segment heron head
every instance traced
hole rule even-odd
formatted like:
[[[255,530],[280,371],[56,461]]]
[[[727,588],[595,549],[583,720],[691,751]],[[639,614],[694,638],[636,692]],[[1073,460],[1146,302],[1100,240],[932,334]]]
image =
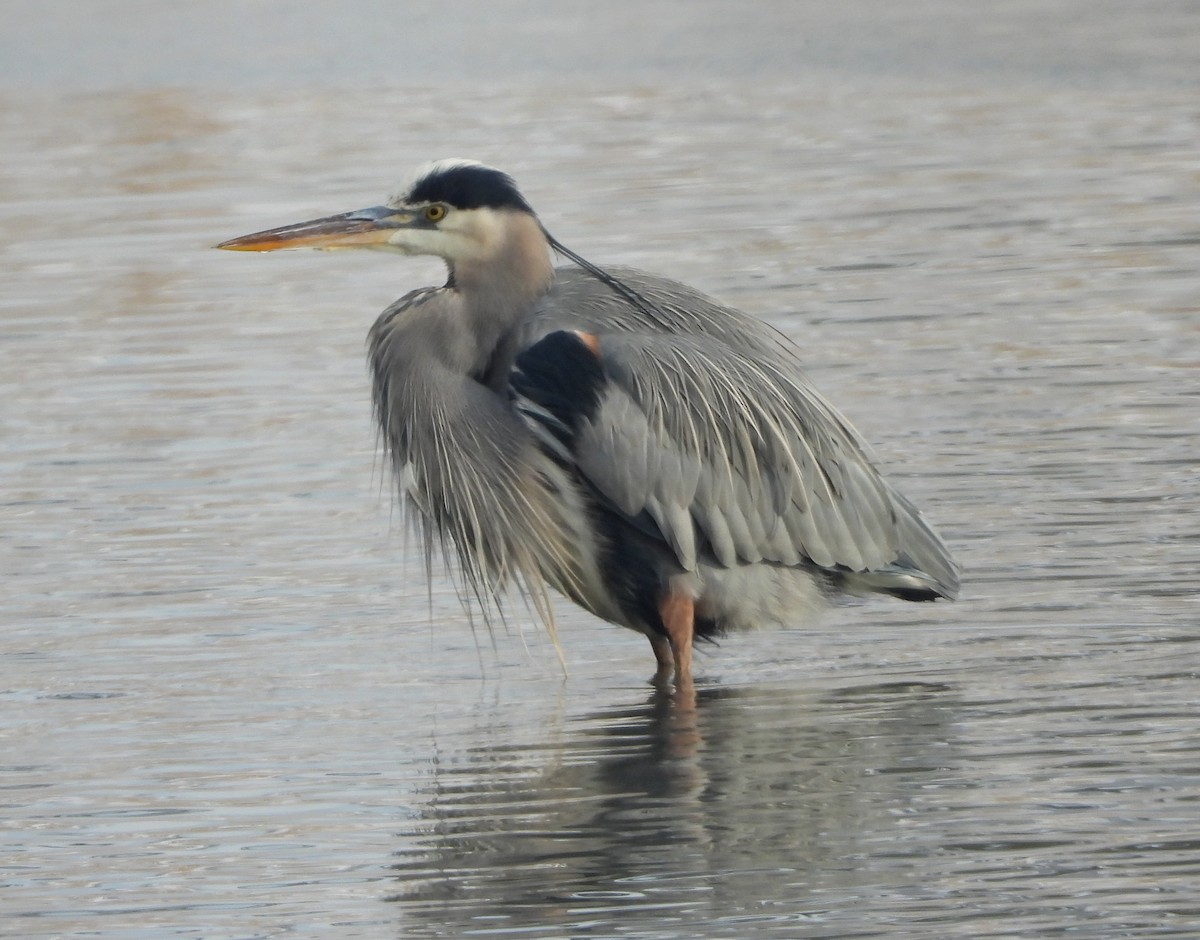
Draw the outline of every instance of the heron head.
[[[228,250],[265,251],[307,248],[330,250],[365,248],[409,254],[440,256],[452,265],[491,256],[517,231],[527,235],[543,232],[532,209],[510,176],[495,168],[470,160],[446,159],[419,168],[385,204],[255,233],[225,241],[215,247]]]

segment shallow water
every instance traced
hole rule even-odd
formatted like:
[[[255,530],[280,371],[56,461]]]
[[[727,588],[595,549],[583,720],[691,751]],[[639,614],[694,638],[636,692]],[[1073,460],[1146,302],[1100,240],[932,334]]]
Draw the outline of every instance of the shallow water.
[[[984,69],[951,82],[923,73],[674,82],[656,74],[551,87],[518,77],[505,86],[243,87],[183,82],[83,92],[67,81],[3,95],[0,116],[0,402],[0,776],[5,808],[0,857],[0,932],[15,936],[161,936],[1194,937],[1200,920],[1197,572],[1197,348],[1200,287],[1200,115],[1185,63],[1169,57],[1091,86],[1052,68],[998,86]],[[560,607],[565,678],[551,644],[517,603],[506,625],[470,625],[445,577],[427,591],[419,553],[406,544],[371,428],[362,341],[375,314],[400,292],[442,276],[434,263],[355,254],[232,256],[206,246],[253,229],[374,203],[415,163],[465,153],[511,169],[554,234],[589,258],[668,272],[768,318],[804,344],[813,378],[873,443],[889,472],[944,533],[965,566],[963,599],[952,605],[859,604],[787,631],[737,637],[699,655],[699,706],[691,716],[650,691],[645,640]],[[1140,44],[1123,33],[1121,68],[1164,49],[1195,17],[1165,4]]]

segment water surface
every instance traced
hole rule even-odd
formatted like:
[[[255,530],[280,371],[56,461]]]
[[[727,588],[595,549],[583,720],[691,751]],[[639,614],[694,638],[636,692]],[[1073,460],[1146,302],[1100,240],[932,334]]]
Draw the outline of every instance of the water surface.
[[[82,90],[67,77],[32,92],[9,80],[0,118],[0,402],[0,782],[5,794],[0,931],[14,936],[1083,937],[1194,937],[1200,916],[1197,597],[1197,359],[1200,229],[1199,111],[1174,39],[1193,19],[1164,3],[1142,32],[1125,30],[1104,83],[1047,67],[1001,84],[960,63],[957,81],[893,64],[892,75],[696,76],[687,71],[551,85],[516,76],[509,84],[223,87],[215,80]],[[518,602],[506,624],[471,626],[444,576],[427,591],[419,553],[406,543],[371,427],[362,344],[371,319],[399,293],[443,276],[435,263],[355,254],[236,256],[207,250],[215,241],[266,226],[375,203],[415,163],[469,154],[511,169],[555,235],[590,258],[668,272],[768,318],[802,343],[813,379],[873,443],[889,472],[940,528],[965,564],[963,599],[952,606],[869,602],[790,629],[735,638],[699,656],[699,707],[683,713],[645,684],[652,662],[644,640],[562,605],[559,624],[568,673]]]

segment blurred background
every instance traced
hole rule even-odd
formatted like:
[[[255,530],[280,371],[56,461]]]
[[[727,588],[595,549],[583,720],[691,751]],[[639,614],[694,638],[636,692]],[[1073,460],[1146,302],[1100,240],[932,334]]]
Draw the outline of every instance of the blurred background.
[[[6,798],[0,830],[0,931],[17,936],[392,936],[865,937],[1193,937],[1200,910],[1194,828],[1200,769],[1196,739],[1200,264],[1200,9],[1193,2],[623,2],[70,3],[9,0],[0,37],[0,779]],[[632,264],[679,278],[768,319],[801,344],[812,379],[874,445],[886,470],[944,534],[965,566],[963,598],[953,606],[867,602],[785,630],[731,638],[698,659],[700,707],[689,718],[652,692],[645,640],[561,604],[560,632],[569,675],[519,600],[491,627],[467,616],[438,564],[428,587],[420,553],[406,538],[371,423],[363,341],[374,316],[401,293],[445,277],[436,261],[371,255],[227,255],[209,246],[240,233],[377,203],[417,164],[449,155],[482,159],[513,174],[551,232],[597,264]]]

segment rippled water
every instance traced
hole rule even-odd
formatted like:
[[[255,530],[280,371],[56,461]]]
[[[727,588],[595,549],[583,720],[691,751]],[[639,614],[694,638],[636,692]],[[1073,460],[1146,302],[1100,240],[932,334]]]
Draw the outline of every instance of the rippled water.
[[[1200,289],[1200,113],[1193,89],[850,79],[785,82],[709,81],[592,86],[410,87],[0,92],[0,402],[0,787],[0,932],[15,936],[88,936],[1191,937],[1200,923],[1197,569]],[[249,230],[376,202],[411,165],[442,155],[474,155],[512,170],[554,234],[589,258],[669,272],[769,318],[804,344],[814,379],[876,445],[882,461],[947,536],[965,565],[963,600],[953,605],[861,604],[787,631],[734,638],[700,655],[697,711],[679,711],[645,684],[653,664],[643,639],[562,607],[560,629],[570,676],[518,603],[507,626],[473,631],[444,578],[429,590],[394,512],[370,421],[362,342],[375,313],[402,291],[442,276],[432,262],[350,255],[231,256],[206,246]]]

